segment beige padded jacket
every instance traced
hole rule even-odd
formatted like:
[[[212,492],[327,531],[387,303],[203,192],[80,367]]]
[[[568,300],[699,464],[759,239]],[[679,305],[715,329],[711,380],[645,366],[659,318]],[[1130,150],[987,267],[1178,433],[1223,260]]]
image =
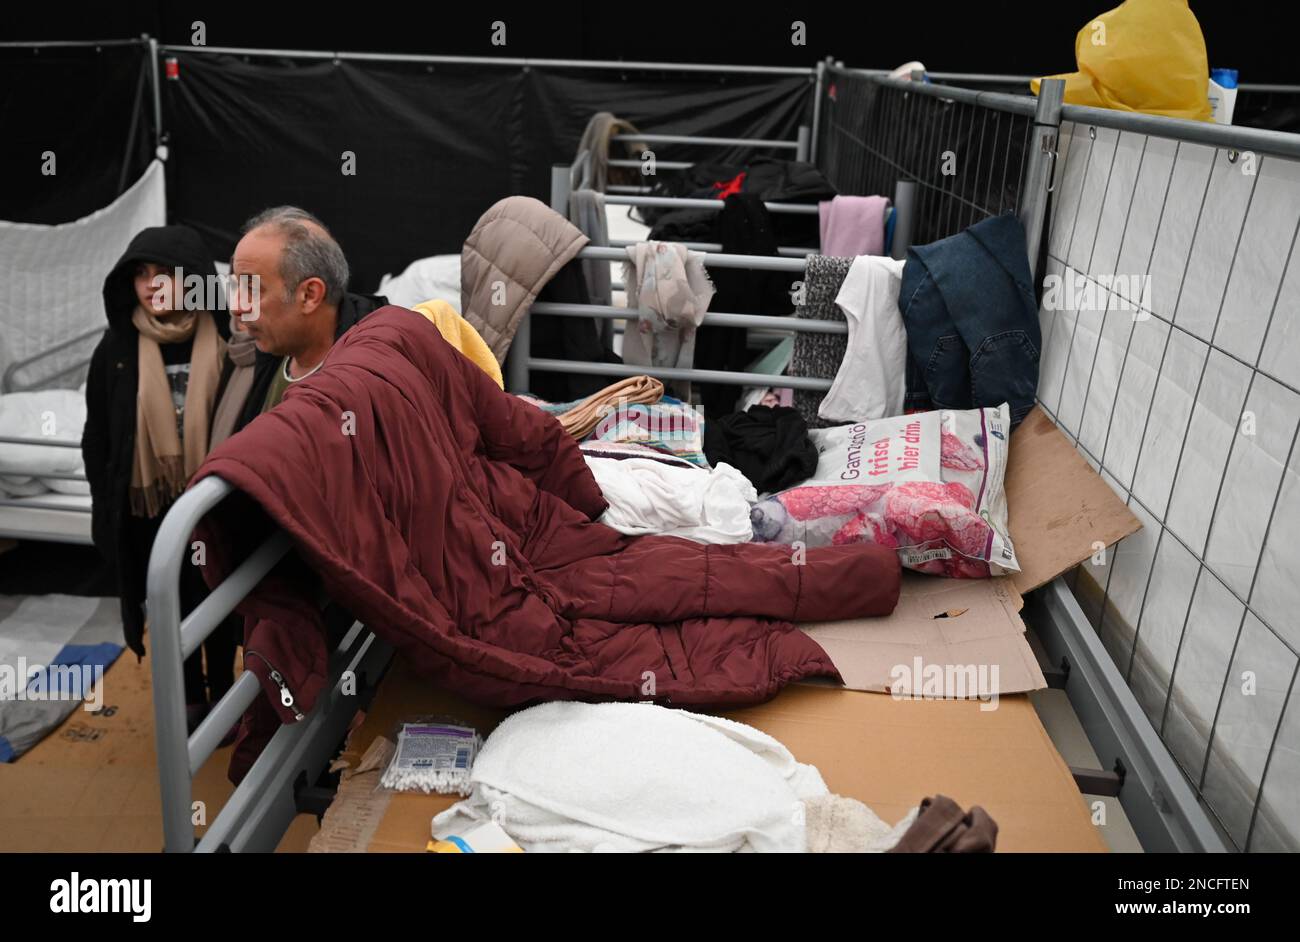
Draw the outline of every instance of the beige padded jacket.
[[[461,315],[478,331],[499,363],[503,363],[518,324],[546,283],[590,241],[577,227],[535,198],[514,195],[497,202],[481,216],[463,245],[461,260]]]

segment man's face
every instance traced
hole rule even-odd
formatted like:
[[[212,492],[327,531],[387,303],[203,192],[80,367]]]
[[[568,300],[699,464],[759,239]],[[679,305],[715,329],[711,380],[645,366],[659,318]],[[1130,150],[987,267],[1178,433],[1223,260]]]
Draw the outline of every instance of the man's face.
[[[259,350],[276,355],[290,355],[301,349],[304,319],[297,286],[292,286],[293,293],[286,300],[286,287],[280,275],[279,265],[283,242],[282,237],[267,229],[258,229],[246,234],[237,245],[231,263],[231,274],[244,282],[255,280],[259,287],[255,293],[248,290],[232,291],[229,300],[232,313],[253,339]]]

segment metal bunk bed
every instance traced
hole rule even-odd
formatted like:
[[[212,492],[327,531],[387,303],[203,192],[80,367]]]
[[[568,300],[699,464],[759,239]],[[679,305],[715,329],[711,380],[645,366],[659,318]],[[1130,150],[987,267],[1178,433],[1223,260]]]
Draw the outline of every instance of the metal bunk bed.
[[[0,537],[91,545],[91,499],[89,495],[70,494],[51,491],[28,497],[8,497],[0,493]],[[47,387],[85,369],[89,363],[89,355],[81,357],[36,380],[23,380],[21,374],[51,357],[99,336],[103,328],[95,328],[8,365],[0,382],[0,393],[28,392]],[[36,438],[0,436],[0,445],[21,445],[63,448],[80,450],[80,439]],[[65,473],[43,471],[37,476],[86,483],[85,473]],[[23,474],[30,470],[12,462],[7,455],[0,462],[0,473]]]
[[[904,252],[914,233],[924,240],[943,237],[991,213],[1014,209],[1025,226],[1036,281],[1042,282],[1039,249],[1051,260],[1059,249],[1062,219],[1090,199],[1106,200],[1106,187],[1069,191],[1072,157],[1058,148],[1058,137],[1069,127],[1072,142],[1097,139],[1097,128],[1219,148],[1233,162],[1247,149],[1285,158],[1300,158],[1300,136],[1214,126],[1062,105],[1060,83],[1045,82],[1040,99],[902,81],[828,62],[818,66],[813,149],[842,192],[878,192],[892,183],[899,217],[892,253]],[[1050,685],[1064,690],[1092,745],[1109,770],[1093,774],[1098,786],[1117,796],[1147,851],[1223,851],[1233,846],[1203,795],[1204,779],[1193,781],[1152,724],[1066,575],[1027,596],[1024,617],[1040,647]],[[193,847],[190,780],[225,731],[260,690],[246,675],[187,742],[185,734],[180,662],[289,548],[283,533],[267,541],[182,624],[176,586],[194,524],[229,492],[229,486],[209,478],[182,496],[163,523],[150,565],[149,588],[160,770],[168,851]],[[389,655],[388,648],[357,624],[334,656],[331,692],[302,723],[282,728],[195,849],[269,850],[311,788],[357,705],[339,692],[343,671],[353,670],[371,687]],[[921,120],[937,115],[950,128],[979,126],[975,179],[983,170],[990,185],[999,171],[996,154],[1003,153],[1001,191],[1013,193],[1009,207],[970,197],[969,176],[936,182],[919,168],[935,142],[908,136],[930,133]],[[645,372],[646,368],[532,359],[525,325],[517,335],[507,373],[510,389],[526,389],[530,370],[567,370],[614,376]],[[853,82],[863,82],[870,109],[851,112],[856,122],[850,128],[825,111],[820,90],[830,77],[840,83],[840,102]],[[770,386],[772,376],[650,369],[663,377]],[[534,312],[611,319],[627,316],[626,309],[538,304]],[[758,265],[797,272],[804,263],[794,258],[747,259],[712,254],[709,265]],[[705,322],[768,329],[770,319],[741,314],[710,314]],[[562,209],[570,180],[568,167],[553,175],[553,206]],[[785,376],[781,384],[823,390],[829,381]],[[620,260],[621,247],[584,249],[586,258]],[[790,320],[779,324],[781,330],[827,330],[828,324]],[[1085,437],[1048,410],[1082,450]],[[1107,472],[1106,462],[1086,453],[1094,467]],[[1163,536],[1166,521],[1153,513]]]

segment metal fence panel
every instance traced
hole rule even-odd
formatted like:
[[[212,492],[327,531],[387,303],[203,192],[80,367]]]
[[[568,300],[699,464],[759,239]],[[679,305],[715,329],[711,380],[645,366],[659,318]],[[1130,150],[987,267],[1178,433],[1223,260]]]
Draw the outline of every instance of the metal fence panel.
[[[1144,524],[1097,565],[1080,566],[1072,581],[1079,601],[1164,744],[1235,846],[1244,850],[1300,850],[1300,713],[1295,684],[1300,662],[1300,549],[1291,532],[1300,516],[1300,325],[1300,260],[1294,251],[1300,226],[1300,162],[1293,158],[1299,138],[1244,129],[1205,130],[1182,123],[1067,107],[1065,116],[1084,114],[1097,124],[1063,121],[1058,140],[1040,317],[1043,341],[1038,397],[1041,405]],[[819,165],[842,194],[891,194],[900,178],[920,186],[914,242],[933,242],[994,213],[1020,209],[1032,126],[1025,112],[987,106],[968,94],[950,99],[846,70],[828,69],[818,146]],[[944,173],[945,153],[955,158],[955,172]]]

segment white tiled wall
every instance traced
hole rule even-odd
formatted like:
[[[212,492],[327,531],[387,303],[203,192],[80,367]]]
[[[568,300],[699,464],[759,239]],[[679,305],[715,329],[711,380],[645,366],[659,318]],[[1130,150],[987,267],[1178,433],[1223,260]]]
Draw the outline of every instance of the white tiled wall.
[[[1213,336],[1218,316],[1223,304],[1229,271],[1233,267],[1247,209],[1258,177],[1240,173],[1240,163],[1229,162],[1226,152],[1218,151],[1214,154],[1213,166],[1197,226],[1182,290],[1178,298],[1175,324],[1208,342]]]
[[[1291,240],[1284,236],[1294,230],[1300,213],[1300,162],[1263,157],[1260,161],[1256,186],[1229,279],[1215,343],[1225,351],[1253,364],[1258,357],[1270,316],[1294,323],[1297,312],[1294,306],[1274,311],[1273,302],[1278,293],[1281,275],[1291,253]]]
[[[1204,787],[1205,795],[1239,844],[1244,842],[1251,812],[1250,804],[1238,798],[1243,794],[1253,802],[1269,762],[1268,781],[1274,788],[1265,806],[1278,823],[1289,830],[1290,849],[1294,850],[1295,828],[1300,818],[1300,797],[1294,787],[1296,773],[1300,771],[1294,761],[1295,733],[1288,738],[1284,729],[1275,748],[1274,735],[1297,663],[1296,656],[1253,616],[1247,616],[1223,691]],[[1293,756],[1288,766],[1282,753],[1289,748]],[[1284,787],[1290,774],[1290,787]]]
[[[1238,434],[1251,372],[1250,368],[1216,350],[1211,349],[1175,472],[1175,482],[1165,523],[1200,556],[1203,552],[1228,457],[1239,438],[1246,437]]]
[[[1098,129],[1092,145],[1077,208],[1067,262],[1079,271],[1090,272],[1094,245],[1097,237],[1099,223],[1115,157],[1119,132],[1108,129]]]
[[[1245,598],[1251,589],[1251,580],[1287,458],[1292,433],[1300,421],[1300,395],[1261,375],[1256,377],[1244,410],[1255,422],[1254,435],[1238,434],[1234,436],[1232,451],[1205,557],[1206,561],[1238,595]],[[1289,617],[1275,620],[1274,625],[1286,636],[1295,620],[1293,608]],[[1291,642],[1300,645],[1300,637],[1292,633]],[[1280,527],[1287,528],[1286,517],[1280,517]],[[1264,601],[1264,594],[1258,594],[1259,601]]]
[[[1200,145],[1181,143],[1176,146],[1173,170],[1167,183],[1149,268],[1151,283],[1152,311],[1171,321],[1188,268],[1193,236],[1206,198],[1211,168],[1215,153],[1214,149]]]

